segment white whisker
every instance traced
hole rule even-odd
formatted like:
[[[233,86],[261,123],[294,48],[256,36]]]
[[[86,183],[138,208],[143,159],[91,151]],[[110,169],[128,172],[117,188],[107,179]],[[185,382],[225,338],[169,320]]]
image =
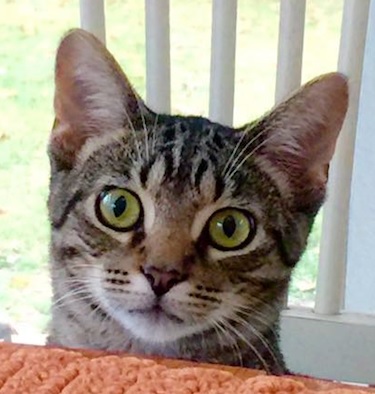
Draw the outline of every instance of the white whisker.
[[[237,358],[240,366],[243,366],[243,360],[242,356],[241,351],[236,340],[230,333],[226,328],[224,322],[222,321],[217,321],[213,323],[215,323],[215,327],[222,332],[226,339],[228,339],[235,358]]]
[[[77,298],[75,297],[79,296],[78,299],[79,300],[92,298],[91,295],[86,294],[88,293],[87,289],[81,289],[79,290],[69,291],[62,296],[56,300],[53,301],[52,304],[53,307],[61,307],[66,305],[72,302],[77,302]],[[73,298],[69,301],[71,302],[66,302],[70,297]],[[81,295],[85,295],[85,297],[81,297]]]
[[[261,332],[254,327],[253,327],[251,323],[248,322],[239,316],[237,314],[233,319],[234,321],[239,323],[245,328],[250,330],[259,340],[263,345],[265,348],[269,353],[277,366],[280,370],[282,370],[282,366],[280,364],[278,357],[276,356],[271,344],[269,344],[267,340]]]
[[[233,171],[229,174],[228,175],[226,179],[227,179],[228,182],[242,166],[254,153],[271,140],[274,136],[269,136],[271,137],[267,138],[258,145],[249,153],[244,157]]]
[[[158,121],[159,117],[159,114],[156,114],[156,115],[153,127],[151,133],[152,139],[152,143],[151,152],[154,153],[155,153],[155,144],[156,138],[155,138],[157,126]]]
[[[140,149],[137,137],[137,133],[135,129],[131,119],[127,111],[125,109],[125,115],[131,129],[136,147],[138,157],[138,161],[141,162],[141,156]]]
[[[232,177],[227,178],[228,174],[230,174],[233,168],[241,159],[251,145],[259,139],[267,130],[268,129],[264,129],[259,132],[249,141],[246,144],[243,148],[238,155],[232,162],[230,166],[224,175],[225,179],[229,179],[228,180]],[[244,130],[244,134],[245,136],[245,132]]]
[[[228,322],[226,321],[221,322],[223,323],[224,327],[228,329],[250,348],[251,350],[260,362],[261,362],[262,366],[267,373],[271,372],[267,364],[267,363],[259,352],[253,344],[239,331]]]
[[[235,312],[241,313],[245,315],[250,317],[251,319],[255,319],[266,327],[269,327],[272,323],[273,322],[268,319],[267,320],[267,315],[266,315],[259,310],[251,306],[238,303],[230,302],[230,306],[233,310]],[[265,306],[270,308],[272,307],[266,304],[265,305]],[[278,313],[276,308],[272,308],[276,311]]]
[[[137,101],[138,109],[139,109],[142,121],[143,129],[144,133],[145,147],[146,158],[147,162],[149,161],[149,157],[148,134],[148,130],[146,124],[145,117],[143,113],[143,105],[140,104],[140,100],[137,96]]]
[[[232,161],[244,138],[245,138],[247,130],[247,127],[242,134],[235,147],[224,168],[222,172],[222,175],[225,179],[225,175],[228,168],[230,166],[229,171],[232,166]]]

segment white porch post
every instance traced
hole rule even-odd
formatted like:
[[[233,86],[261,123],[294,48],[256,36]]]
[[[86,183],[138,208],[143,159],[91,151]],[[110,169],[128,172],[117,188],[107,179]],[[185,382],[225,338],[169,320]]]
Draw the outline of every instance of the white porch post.
[[[350,93],[349,100],[349,109],[336,148],[336,152],[331,164],[329,175],[328,198],[324,206],[324,215],[321,241],[315,312],[322,314],[336,314],[341,311],[343,304],[347,254],[349,207],[354,149],[357,122],[358,104],[362,70],[363,57],[367,26],[369,0],[346,0],[344,6],[338,70],[348,76]]]
[[[358,115],[358,122],[351,194],[351,206],[350,210],[346,288],[345,308],[352,311],[367,313],[375,313],[375,125],[374,121],[375,109],[375,1],[371,0],[366,44],[365,49],[360,100]]]

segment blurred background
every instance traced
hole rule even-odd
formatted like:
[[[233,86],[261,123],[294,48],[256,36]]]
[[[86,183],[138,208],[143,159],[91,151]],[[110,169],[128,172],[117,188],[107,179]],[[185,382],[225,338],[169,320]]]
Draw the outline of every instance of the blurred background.
[[[48,242],[49,232],[46,209],[49,169],[46,147],[53,120],[53,76],[55,51],[62,34],[70,28],[79,26],[79,0],[0,0],[0,322],[10,322],[17,332],[19,342],[42,343],[49,317],[50,299],[50,288],[48,276]],[[279,0],[238,0],[235,109],[234,124],[239,125],[254,119],[273,106],[276,70]],[[211,0],[170,0],[171,24],[172,108],[173,113],[204,115],[208,113],[211,17]],[[145,47],[144,2],[131,0],[106,0],[107,45],[124,69],[130,80],[143,98],[145,91]],[[336,70],[342,11],[342,0],[309,0],[307,6],[303,66],[303,82],[323,73]],[[311,307],[314,299],[319,247],[321,217],[319,215],[310,238],[309,247],[294,274],[289,303]]]

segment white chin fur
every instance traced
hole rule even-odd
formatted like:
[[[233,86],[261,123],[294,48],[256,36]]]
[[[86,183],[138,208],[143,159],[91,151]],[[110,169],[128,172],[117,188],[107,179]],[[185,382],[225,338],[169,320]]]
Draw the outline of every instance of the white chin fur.
[[[145,342],[152,344],[161,344],[175,341],[179,339],[193,334],[202,330],[203,329],[199,325],[187,326],[183,323],[174,322],[166,316],[162,314],[158,316],[136,313],[129,313],[125,311],[117,310],[112,312],[113,317],[126,329],[130,331],[137,338]]]

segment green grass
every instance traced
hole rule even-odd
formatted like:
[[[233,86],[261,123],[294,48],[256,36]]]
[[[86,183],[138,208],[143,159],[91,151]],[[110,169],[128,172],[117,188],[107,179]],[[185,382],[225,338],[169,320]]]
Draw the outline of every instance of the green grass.
[[[48,228],[46,205],[48,182],[48,160],[45,152],[50,128],[53,120],[52,108],[54,53],[62,32],[79,24],[78,1],[64,0],[49,2],[41,0],[3,0],[0,4],[0,214],[0,311],[10,316],[13,321],[30,324],[42,331],[48,318],[49,298],[50,291],[47,272]],[[239,125],[256,117],[273,105],[275,79],[278,21],[278,0],[239,0],[237,61],[235,103],[235,123]],[[209,0],[172,0],[171,7],[172,106],[174,112],[207,115],[208,101],[211,8]],[[144,18],[143,1],[121,0],[107,0],[107,40],[109,48],[115,55],[137,89],[144,97],[145,87]],[[335,0],[315,0],[308,3],[303,80],[336,68],[342,3]],[[319,237],[319,225],[314,227],[309,248],[294,276],[291,294],[310,303],[314,294]]]

